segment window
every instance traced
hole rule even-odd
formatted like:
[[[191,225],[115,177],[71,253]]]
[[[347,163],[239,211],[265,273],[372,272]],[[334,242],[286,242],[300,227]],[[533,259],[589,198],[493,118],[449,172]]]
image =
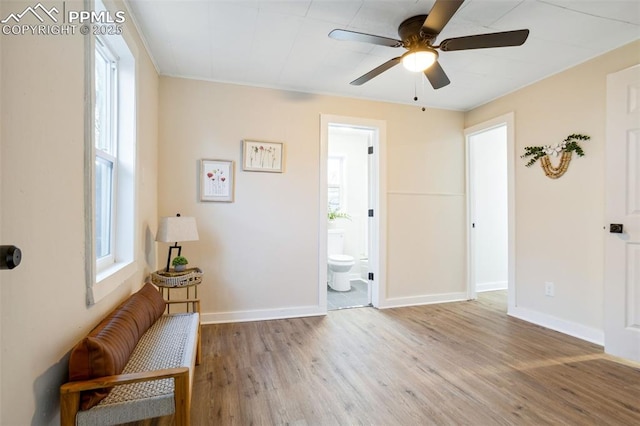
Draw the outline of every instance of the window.
[[[345,210],[344,167],[344,156],[329,155],[327,166],[328,188],[328,203],[329,211],[336,212]]]
[[[115,260],[115,210],[117,190],[118,160],[118,117],[117,113],[118,97],[118,61],[112,51],[98,38],[96,42],[95,55],[95,93],[94,124],[95,158],[95,250],[97,272],[101,271],[113,264]]]
[[[87,303],[91,305],[103,298],[136,273],[137,267],[135,260],[136,228],[135,223],[136,201],[136,181],[135,177],[136,145],[135,113],[136,107],[135,58],[123,35],[110,35],[85,39],[87,56],[85,65],[87,75],[86,90],[92,102],[87,105],[86,119],[85,164],[87,180],[85,187],[85,228],[87,236],[86,259]],[[95,0],[95,12],[106,11],[101,1]]]

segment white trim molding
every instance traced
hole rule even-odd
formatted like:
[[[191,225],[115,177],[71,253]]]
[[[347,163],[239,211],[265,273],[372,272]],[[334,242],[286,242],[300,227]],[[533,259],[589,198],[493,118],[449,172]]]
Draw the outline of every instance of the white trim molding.
[[[453,293],[447,293],[406,297],[388,298],[384,299],[384,305],[380,305],[379,307],[384,309],[393,308],[425,305],[442,303],[457,302],[468,300],[466,292],[457,292]]]
[[[327,314],[326,310],[318,306],[306,306],[300,307],[281,308],[260,310],[236,311],[208,313],[201,313],[201,324],[211,324],[226,323],[260,321],[317,316],[323,316]]]
[[[504,290],[508,289],[508,281],[495,281],[493,282],[485,282],[476,284],[476,292],[483,292],[500,290]]]
[[[604,345],[604,331],[590,327],[543,313],[525,308],[519,307],[510,307],[508,311],[508,315],[546,328],[553,330],[602,346]]]

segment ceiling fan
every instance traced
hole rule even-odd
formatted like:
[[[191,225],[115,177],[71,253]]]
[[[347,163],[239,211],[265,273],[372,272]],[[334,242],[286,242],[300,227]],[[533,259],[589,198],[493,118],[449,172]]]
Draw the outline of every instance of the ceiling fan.
[[[451,38],[443,41],[438,45],[433,44],[440,33],[465,0],[437,0],[428,15],[420,15],[409,18],[402,22],[397,30],[401,40],[347,30],[335,29],[329,33],[329,37],[337,40],[362,42],[391,47],[403,47],[408,50],[403,55],[393,58],[363,75],[349,84],[358,86],[365,83],[401,62],[410,71],[418,72],[422,71],[435,90],[450,84],[450,80],[438,62],[438,51],[451,51],[513,46],[520,46],[525,42],[529,34],[529,29],[475,35]]]

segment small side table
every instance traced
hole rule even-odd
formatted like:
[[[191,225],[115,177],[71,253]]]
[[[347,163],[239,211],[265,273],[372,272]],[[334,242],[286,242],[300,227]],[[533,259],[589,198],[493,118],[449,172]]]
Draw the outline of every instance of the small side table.
[[[156,271],[151,274],[151,282],[158,287],[163,297],[165,297],[165,289],[166,291],[166,300],[170,300],[170,292],[172,289],[185,288],[187,289],[187,300],[190,296],[190,288],[194,286],[195,298],[198,298],[197,287],[202,281],[203,272],[200,268],[194,267],[196,268],[189,268],[181,272],[176,272],[174,269],[167,272],[163,270]],[[170,313],[170,309],[168,305],[167,309],[167,313]]]

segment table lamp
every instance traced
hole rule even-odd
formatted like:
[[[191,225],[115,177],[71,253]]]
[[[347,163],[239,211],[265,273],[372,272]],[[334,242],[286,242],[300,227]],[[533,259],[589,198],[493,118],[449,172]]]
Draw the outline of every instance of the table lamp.
[[[195,217],[182,217],[179,213],[173,217],[162,217],[159,222],[156,241],[161,242],[174,242],[174,245],[169,247],[167,262],[165,272],[168,272],[170,268],[171,257],[173,249],[178,249],[178,256],[180,256],[182,247],[178,245],[178,241],[195,241],[199,239]]]

